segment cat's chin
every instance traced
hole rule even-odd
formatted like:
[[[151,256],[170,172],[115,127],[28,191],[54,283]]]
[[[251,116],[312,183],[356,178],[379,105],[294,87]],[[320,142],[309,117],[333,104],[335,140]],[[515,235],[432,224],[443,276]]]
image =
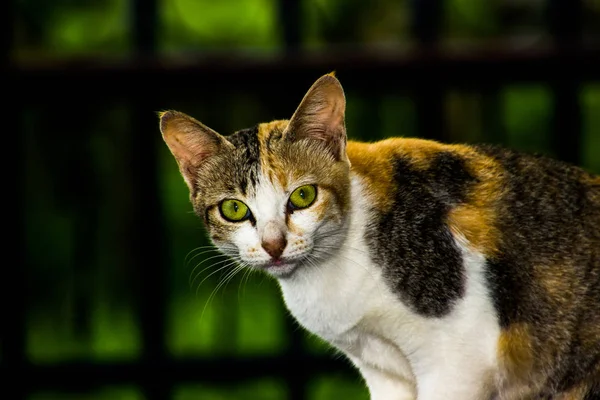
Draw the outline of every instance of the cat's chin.
[[[297,260],[287,260],[283,260],[273,261],[263,264],[258,268],[262,270],[275,277],[279,279],[290,277],[300,266],[300,262]]]

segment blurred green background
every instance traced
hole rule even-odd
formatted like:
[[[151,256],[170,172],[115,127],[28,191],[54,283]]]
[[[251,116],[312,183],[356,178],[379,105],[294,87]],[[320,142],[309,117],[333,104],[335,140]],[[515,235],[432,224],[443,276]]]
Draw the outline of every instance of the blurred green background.
[[[144,284],[144,276],[130,270],[130,212],[138,206],[130,198],[131,170],[126,154],[138,145],[130,137],[131,124],[130,105],[118,96],[102,103],[90,97],[65,101],[89,103],[85,124],[67,129],[81,130],[78,141],[60,137],[61,128],[69,121],[68,109],[25,104],[22,111],[24,231],[28,262],[25,352],[28,362],[37,367],[72,362],[127,363],[140,359],[142,330],[136,313],[137,295],[131,287]],[[159,145],[157,181],[168,259],[164,266],[167,303],[163,311],[167,354],[174,359],[271,356],[287,353],[296,328],[283,306],[275,282],[259,274],[239,274],[215,291],[229,271],[217,272],[209,257],[216,255],[197,248],[208,245],[200,220],[191,213],[187,189],[166,146]],[[128,58],[134,50],[130,0],[20,0],[14,2],[14,32],[10,58],[14,64],[33,68],[44,63],[87,58],[109,63]],[[192,54],[234,54],[241,58],[276,57],[286,49],[278,0],[161,0],[158,5],[156,57],[182,59]],[[557,155],[550,135],[555,98],[545,82],[502,85],[492,98],[476,90],[453,87],[444,92],[443,105],[446,139],[455,142],[497,142],[524,150]],[[301,0],[300,50],[371,48],[386,52],[418,46],[411,34],[411,5],[410,1]],[[442,14],[441,41],[446,46],[463,47],[475,42],[512,38],[515,46],[533,46],[546,37],[543,1],[506,1],[447,0]],[[290,117],[293,109],[286,115],[277,115],[245,88],[229,88],[226,95],[204,92],[200,87],[191,89],[198,98],[166,98],[160,109],[180,108],[225,134],[265,120]],[[372,101],[348,86],[347,132],[352,139],[374,140],[391,136],[418,136],[414,100],[405,92]],[[199,375],[199,382],[173,385],[172,399],[286,399],[291,389],[283,379],[275,377],[230,384],[204,382]],[[600,174],[600,84],[598,80],[580,85],[581,127],[580,163],[588,169]],[[356,373],[334,372],[309,375],[305,391],[307,399],[368,399],[368,394]],[[30,399],[134,400],[147,398],[145,393],[133,384],[89,390],[52,391],[32,389]],[[600,33],[600,0],[584,1],[583,33],[597,38]],[[327,346],[302,332],[303,351],[336,358]],[[149,141],[161,140],[157,123],[154,131],[145,133]],[[77,191],[82,182],[74,170],[94,182]],[[299,102],[304,92],[284,93]],[[147,118],[155,119],[154,110],[148,110]],[[337,71],[343,85],[344,69]],[[139,92],[152,91],[153,87],[142,87]],[[77,162],[84,160],[83,172]]]

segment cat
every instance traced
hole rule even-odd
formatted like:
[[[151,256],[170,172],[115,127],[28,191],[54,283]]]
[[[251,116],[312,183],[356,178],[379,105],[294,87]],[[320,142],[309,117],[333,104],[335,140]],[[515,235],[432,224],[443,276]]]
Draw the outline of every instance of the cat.
[[[523,153],[497,146],[449,144],[414,138],[393,138],[371,143],[348,141],[345,126],[345,93],[335,74],[326,74],[313,84],[289,120],[275,120],[224,137],[186,114],[172,110],[160,113],[160,129],[187,185],[195,214],[202,218],[214,245],[247,267],[264,271],[277,279],[287,308],[302,326],[344,353],[360,372],[373,400],[600,399],[600,177],[574,166],[543,156]]]

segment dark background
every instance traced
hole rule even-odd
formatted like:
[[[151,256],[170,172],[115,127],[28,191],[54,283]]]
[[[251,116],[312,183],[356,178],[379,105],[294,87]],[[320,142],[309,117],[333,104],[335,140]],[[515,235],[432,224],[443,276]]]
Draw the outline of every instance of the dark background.
[[[600,0],[384,0],[370,1],[344,0],[90,0],[5,0],[2,6],[4,85],[3,131],[5,139],[5,174],[17,190],[4,190],[8,214],[16,213],[16,229],[7,229],[2,293],[0,399],[132,399],[366,399],[369,395],[349,363],[297,327],[286,313],[274,281],[259,274],[229,276],[199,247],[208,245],[199,219],[192,215],[186,188],[158,130],[156,111],[173,108],[191,114],[223,134],[272,119],[288,118],[314,79],[335,69],[346,91],[348,132],[351,139],[374,140],[391,136],[416,136],[452,142],[490,142],[551,155],[600,173]]]

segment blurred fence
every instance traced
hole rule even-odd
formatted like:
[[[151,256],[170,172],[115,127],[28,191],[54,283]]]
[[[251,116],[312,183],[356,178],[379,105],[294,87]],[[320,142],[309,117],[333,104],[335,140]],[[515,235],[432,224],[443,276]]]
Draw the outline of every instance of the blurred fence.
[[[600,81],[600,44],[584,40],[582,29],[583,8],[581,0],[547,0],[546,18],[550,39],[538,46],[520,50],[501,40],[472,49],[448,49],[439,45],[443,1],[412,0],[412,32],[417,44],[409,50],[353,50],[309,51],[300,49],[301,28],[299,1],[279,0],[279,16],[286,50],[276,57],[258,58],[230,55],[166,59],[157,55],[157,0],[131,0],[131,12],[136,55],[127,61],[87,60],[40,62],[15,62],[11,58],[13,31],[10,23],[4,24],[4,49],[5,85],[4,134],[8,141],[7,151],[17,155],[4,171],[14,180],[16,191],[6,195],[13,200],[6,212],[17,215],[16,229],[7,233],[17,241],[17,246],[5,249],[2,332],[2,399],[25,399],[38,390],[84,391],[96,387],[125,384],[140,387],[146,400],[170,399],[174,386],[184,382],[205,382],[232,385],[265,377],[279,377],[287,383],[289,399],[305,399],[308,377],[321,373],[340,370],[352,374],[347,362],[325,355],[316,355],[306,351],[301,332],[288,320],[289,344],[285,353],[270,356],[173,358],[166,347],[167,294],[165,286],[167,258],[164,213],[160,200],[158,155],[161,147],[155,113],[172,102],[201,97],[203,102],[210,102],[211,93],[223,96],[240,91],[249,93],[280,119],[290,114],[306,89],[319,75],[336,69],[343,85],[371,102],[399,91],[408,92],[414,103],[417,136],[447,141],[443,99],[449,88],[476,90],[493,100],[503,85],[522,82],[544,82],[554,93],[551,149],[558,158],[577,163],[581,160],[581,114],[580,91],[583,84]],[[64,200],[78,222],[71,255],[81,279],[85,279],[85,261],[97,233],[97,221],[89,217],[102,201],[93,174],[89,137],[85,133],[93,122],[94,109],[117,101],[127,105],[130,137],[123,158],[128,170],[127,186],[133,208],[126,230],[131,245],[126,256],[134,274],[144,279],[133,288],[141,335],[141,357],[135,362],[103,362],[71,361],[54,364],[34,364],[27,357],[26,319],[32,294],[30,279],[35,270],[24,232],[28,198],[35,195],[35,189],[24,187],[25,130],[30,122],[30,109],[43,106],[53,124],[61,128],[56,137],[39,137],[43,149],[54,159],[53,183],[75,197]],[[10,22],[17,3],[8,0],[3,7],[3,21]],[[75,302],[86,314],[86,293],[75,293]]]

